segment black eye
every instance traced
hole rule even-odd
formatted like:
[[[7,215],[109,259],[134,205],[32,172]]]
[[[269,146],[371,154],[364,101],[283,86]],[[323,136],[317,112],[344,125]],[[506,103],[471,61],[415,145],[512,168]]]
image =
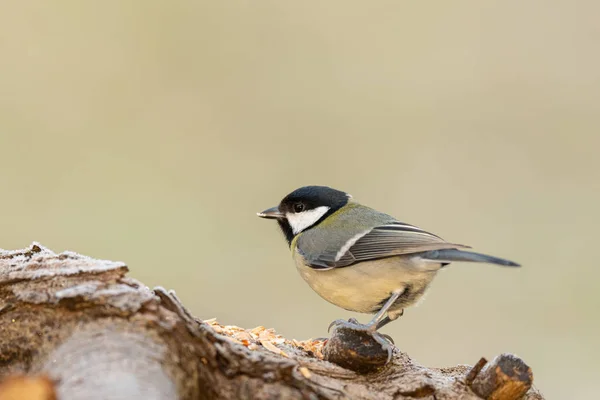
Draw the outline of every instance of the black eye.
[[[298,213],[303,211],[305,207],[303,203],[295,203],[293,206],[294,212]]]

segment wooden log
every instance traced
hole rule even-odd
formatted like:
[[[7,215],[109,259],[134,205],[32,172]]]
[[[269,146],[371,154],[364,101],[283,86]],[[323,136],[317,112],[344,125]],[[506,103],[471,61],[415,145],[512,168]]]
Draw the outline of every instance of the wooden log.
[[[390,363],[370,373],[359,373],[322,360],[322,342],[288,340],[263,327],[248,329],[220,325],[215,321],[206,322],[192,316],[173,293],[160,287],[151,290],[139,282],[126,276],[127,268],[123,263],[93,259],[70,252],[56,254],[37,243],[26,249],[14,251],[0,251],[0,394],[15,376],[47,377],[59,399],[298,399],[478,399],[483,395],[496,399],[504,399],[505,393],[524,393],[524,399],[540,399],[541,395],[526,385],[509,391],[503,382],[518,376],[531,377],[530,371],[507,355],[494,364],[502,374],[491,375],[483,368],[471,381],[471,385],[466,384],[467,366],[438,369],[423,367],[413,362],[409,356],[396,348]]]
[[[467,382],[474,392],[482,398],[492,400],[517,400],[522,398],[532,386],[533,380],[533,375],[529,366],[521,359],[511,354],[501,354],[487,364],[484,358],[472,369],[467,378]]]

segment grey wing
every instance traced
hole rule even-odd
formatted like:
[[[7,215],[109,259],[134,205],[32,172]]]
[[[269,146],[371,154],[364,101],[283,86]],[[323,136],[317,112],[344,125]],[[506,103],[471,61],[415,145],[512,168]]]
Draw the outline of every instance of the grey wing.
[[[319,269],[326,269],[346,267],[359,262],[399,255],[409,254],[433,250],[464,248],[468,248],[468,246],[458,244],[448,243],[438,236],[411,225],[399,222],[393,222],[378,226],[360,233],[346,242],[343,246],[335,251],[326,251],[309,260],[312,267]]]

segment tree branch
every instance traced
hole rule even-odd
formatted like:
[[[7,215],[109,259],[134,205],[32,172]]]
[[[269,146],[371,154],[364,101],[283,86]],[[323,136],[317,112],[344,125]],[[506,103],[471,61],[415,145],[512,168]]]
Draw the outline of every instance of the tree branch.
[[[466,366],[437,369],[420,366],[396,348],[390,363],[368,374],[360,374],[323,360],[323,342],[315,341],[298,342],[286,339],[263,327],[248,329],[220,325],[215,321],[202,321],[192,316],[172,292],[159,287],[152,291],[136,280],[126,277],[127,268],[123,263],[96,260],[70,252],[55,254],[37,243],[26,249],[15,251],[0,251],[0,379],[26,374],[45,383],[48,375],[59,399],[213,399],[269,399],[273,398],[300,399],[481,399],[543,399],[531,386],[532,372],[519,358],[507,355],[501,356],[486,366],[482,364],[467,377],[470,369]],[[0,385],[0,396],[19,382],[18,378],[10,378]]]

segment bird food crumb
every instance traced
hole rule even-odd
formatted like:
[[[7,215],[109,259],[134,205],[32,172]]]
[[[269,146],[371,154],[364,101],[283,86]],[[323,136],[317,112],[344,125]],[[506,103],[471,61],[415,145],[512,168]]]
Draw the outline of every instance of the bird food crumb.
[[[203,321],[210,325],[215,332],[226,337],[233,342],[243,345],[250,350],[255,351],[261,346],[274,353],[286,357],[290,357],[287,353],[276,345],[290,346],[311,354],[319,359],[323,359],[322,349],[325,342],[320,340],[313,340],[299,341],[294,339],[289,340],[280,335],[272,328],[267,328],[263,326],[258,326],[251,329],[246,329],[232,325],[222,325],[214,318]],[[304,376],[305,374],[301,371]]]
[[[307,367],[301,367],[300,366],[299,371],[304,377],[304,378],[309,379],[311,376],[311,374]]]

